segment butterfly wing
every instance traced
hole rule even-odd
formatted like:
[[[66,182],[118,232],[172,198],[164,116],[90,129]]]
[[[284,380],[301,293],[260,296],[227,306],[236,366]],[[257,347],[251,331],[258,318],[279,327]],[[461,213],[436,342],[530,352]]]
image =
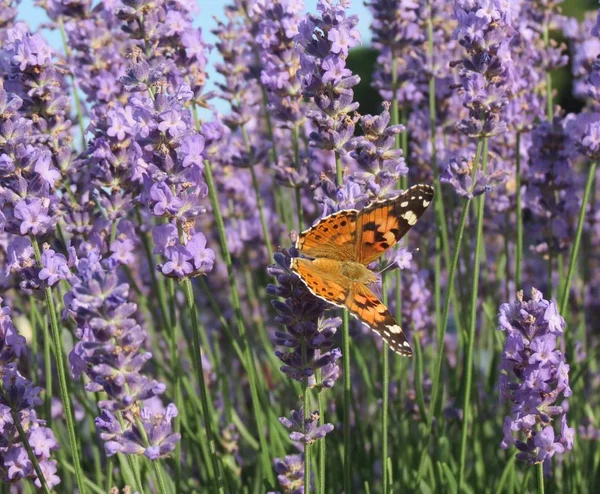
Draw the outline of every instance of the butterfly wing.
[[[420,184],[407,189],[403,194],[396,198],[373,203],[365,208],[358,214],[356,230],[356,241],[357,261],[365,265],[369,264],[378,258],[387,250],[396,244],[414,225],[432,201],[434,194],[434,190],[431,186]]]
[[[346,306],[351,314],[380,335],[393,351],[403,356],[412,356],[412,351],[404,333],[385,305],[376,296],[369,288],[362,284],[358,283],[354,283],[351,287],[346,302]]]
[[[292,258],[290,268],[298,274],[301,280],[307,287],[313,295],[319,297],[336,306],[343,307],[348,297],[349,291],[349,286],[344,277],[334,274],[340,272],[339,263],[340,262],[328,259],[318,259],[314,261],[302,258]]]
[[[304,254],[313,258],[323,258],[339,260],[356,260],[357,256],[357,245],[356,236],[358,211],[354,210],[342,210],[325,217],[312,227],[300,233],[296,241],[295,247]]]

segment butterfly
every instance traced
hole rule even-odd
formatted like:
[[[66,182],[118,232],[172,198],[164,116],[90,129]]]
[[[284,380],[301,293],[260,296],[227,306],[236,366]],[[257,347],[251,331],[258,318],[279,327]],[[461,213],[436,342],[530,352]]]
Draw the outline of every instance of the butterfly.
[[[315,225],[299,234],[294,247],[304,256],[292,258],[290,268],[296,273],[312,294],[338,307],[345,307],[355,317],[380,335],[394,351],[403,356],[412,356],[412,350],[401,328],[387,308],[367,286],[376,281],[377,276],[366,267],[391,248],[411,229],[433,200],[434,190],[430,185],[419,184],[411,187],[397,197],[374,202],[360,210],[342,210],[322,218]]]

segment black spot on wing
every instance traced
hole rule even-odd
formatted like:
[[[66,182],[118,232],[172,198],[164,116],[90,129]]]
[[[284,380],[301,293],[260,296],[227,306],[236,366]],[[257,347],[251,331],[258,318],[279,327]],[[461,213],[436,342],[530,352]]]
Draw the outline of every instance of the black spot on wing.
[[[374,221],[369,221],[363,225],[363,231],[377,231],[378,227],[377,223],[373,222]]]

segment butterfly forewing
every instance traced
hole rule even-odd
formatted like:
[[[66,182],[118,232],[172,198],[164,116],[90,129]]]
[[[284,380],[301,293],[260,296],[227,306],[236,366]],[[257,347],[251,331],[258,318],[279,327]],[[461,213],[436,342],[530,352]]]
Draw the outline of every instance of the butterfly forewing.
[[[428,185],[420,184],[410,188],[397,198],[372,203],[360,212],[357,219],[357,245],[358,261],[366,266],[378,258],[386,251],[397,243],[416,223],[433,199],[434,189]]]
[[[317,258],[321,257],[324,258],[340,260],[351,260],[356,259],[357,255],[356,249],[357,245],[356,238],[357,220],[358,210],[343,210],[320,219],[316,225],[299,234],[295,247],[309,257]]]

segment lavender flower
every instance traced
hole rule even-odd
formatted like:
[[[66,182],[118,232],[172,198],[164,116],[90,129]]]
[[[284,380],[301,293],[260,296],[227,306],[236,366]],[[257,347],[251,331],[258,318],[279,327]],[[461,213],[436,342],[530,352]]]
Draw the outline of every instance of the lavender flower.
[[[14,23],[16,19],[18,11],[18,6],[21,0],[9,0],[3,1],[0,5],[0,40],[5,40],[5,34],[8,30]]]
[[[165,457],[175,449],[176,443],[180,440],[180,435],[172,432],[172,419],[177,416],[178,412],[174,404],[169,404],[165,410],[154,413],[146,407],[140,411],[140,422],[138,423],[131,411],[125,413],[124,426],[118,421],[114,414],[106,410],[95,420],[100,432],[100,437],[105,441],[107,455],[111,456],[117,453],[144,455],[151,460],[155,460]],[[141,424],[143,431],[139,428]]]
[[[377,88],[385,101],[397,100],[400,106],[416,106],[424,99],[423,84],[427,75],[423,68],[425,55],[424,51],[425,31],[422,27],[425,16],[425,7],[412,0],[373,0],[364,3],[371,9],[374,19],[371,26],[373,33],[373,45],[379,52],[377,67],[373,77],[373,87]],[[391,73],[394,67],[396,74]]]
[[[254,3],[253,12],[258,18],[258,30],[256,41],[260,48],[261,71],[260,80],[267,93],[268,101],[267,110],[277,124],[285,128],[292,128],[299,125],[304,120],[302,98],[297,72],[300,67],[300,55],[295,45],[294,38],[298,34],[299,14],[303,6],[303,2],[287,0],[276,2],[262,0]]]
[[[137,167],[126,167],[133,172],[124,170],[126,185],[122,190],[134,192],[141,186],[140,201],[156,216],[162,217],[173,223],[166,239],[158,239],[166,233],[163,226],[156,226],[155,241],[161,242],[166,248],[154,250],[166,257],[167,261],[158,267],[163,274],[180,279],[204,274],[211,270],[215,254],[207,247],[204,235],[194,232],[193,225],[196,218],[205,210],[201,200],[208,192],[202,175],[204,138],[193,130],[191,112],[184,106],[193,95],[186,84],[173,88],[172,94],[167,91],[168,84],[160,71],[154,75],[158,79],[151,85],[159,90],[153,97],[133,96],[129,99],[130,106],[109,111],[107,135],[115,144],[116,149],[120,149],[119,141],[133,139],[136,144],[130,148],[129,159],[137,163]],[[148,82],[146,61],[136,59],[128,75],[122,79],[133,90],[146,89],[144,80]],[[122,171],[104,167],[107,179]],[[106,165],[105,153],[97,155]],[[115,193],[105,199],[110,203]],[[117,217],[126,213],[122,207]],[[182,236],[178,234],[177,228],[182,228]],[[97,143],[104,148],[102,140]]]
[[[572,225],[570,219],[580,210],[574,181],[572,152],[570,136],[570,122],[556,119],[551,123],[542,123],[532,133],[532,142],[529,152],[529,167],[523,172],[527,182],[527,192],[524,196],[524,207],[532,213],[530,236],[536,240],[532,248],[537,253],[543,255],[550,253],[554,255],[566,250],[572,237]]]
[[[128,285],[119,283],[113,266],[106,262],[103,268],[99,255],[92,251],[88,256],[77,261],[78,273],[72,284],[72,290],[65,295],[65,304],[69,314],[78,322],[76,336],[80,339],[69,356],[73,374],[77,379],[83,371],[91,378],[87,386],[88,391],[105,391],[110,399],[100,402],[100,408],[111,410],[127,409],[140,400],[145,400],[164,391],[164,385],[139,374],[142,365],[153,356],[140,350],[146,334],[133,318],[136,308],[135,304],[128,302]]]
[[[492,166],[485,171],[478,169],[475,174],[475,181],[473,184],[473,162],[463,157],[456,159],[451,159],[440,177],[440,182],[450,184],[459,196],[471,199],[488,191],[492,190],[494,186],[500,183],[505,179],[508,172],[501,169],[496,169]]]
[[[514,73],[509,47],[514,34],[508,6],[498,1],[487,2],[483,1],[468,2],[461,0],[456,0],[455,5],[455,17],[458,23],[454,35],[460,45],[464,47],[468,56],[456,64],[462,67],[460,72],[463,104],[469,111],[469,117],[460,121],[457,125],[458,130],[470,136],[492,136],[506,131],[506,123],[502,117],[502,112],[508,103],[508,96],[513,90]]]
[[[313,97],[317,109],[307,113],[307,117],[312,121],[317,130],[310,135],[313,145],[319,148],[333,150],[342,153],[346,144],[354,134],[355,120],[351,115],[358,107],[358,103],[353,102],[353,87],[359,83],[359,77],[353,74],[346,67],[346,60],[350,48],[359,43],[359,34],[355,27],[359,19],[355,16],[346,17],[347,1],[335,2],[331,0],[319,0],[317,7],[320,16],[310,14],[301,21],[297,40],[302,50],[300,59],[301,67],[298,72],[304,97]]]
[[[0,78],[0,205],[2,209],[0,216],[0,225],[5,231],[19,235],[27,235],[42,236],[53,230],[57,220],[57,198],[50,192],[55,183],[56,176],[48,173],[57,171],[49,165],[50,151],[33,145],[36,141],[32,121],[22,116],[23,99],[6,91]],[[44,166],[40,167],[41,162]]]
[[[587,76],[587,95],[593,99],[595,104],[595,111],[590,111],[579,113],[574,119],[569,127],[569,134],[573,135],[573,139],[579,152],[591,160],[597,161],[600,157],[600,112],[597,111],[600,100],[600,57],[600,39],[593,38],[587,43],[594,43],[593,57],[593,61],[588,63],[583,64],[580,72]],[[592,31],[596,36],[600,35],[594,27]],[[589,28],[589,23],[584,23],[583,29]],[[584,45],[580,51],[583,51]]]
[[[252,120],[259,113],[258,108],[260,101],[260,92],[257,79],[251,76],[251,72],[256,67],[257,61],[252,50],[253,41],[251,40],[252,34],[247,28],[244,6],[241,2],[234,2],[234,6],[229,6],[226,13],[228,18],[227,22],[218,21],[217,28],[212,31],[220,40],[215,44],[224,61],[215,65],[216,70],[226,79],[223,83],[216,83],[221,92],[220,96],[231,104],[231,112],[224,117],[224,122],[233,128],[241,127]]]
[[[304,494],[305,490],[303,474],[304,472],[304,455],[301,454],[297,455],[289,455],[282,459],[275,459],[274,464],[275,470],[277,474],[277,478],[279,483],[283,489],[284,494]]]
[[[278,314],[276,321],[285,326],[287,332],[279,331],[275,333],[274,344],[290,348],[287,352],[277,351],[276,355],[284,364],[281,370],[293,379],[301,381],[308,376],[310,387],[331,387],[333,382],[319,384],[315,382],[314,374],[317,369],[321,369],[327,366],[337,366],[336,361],[342,356],[338,348],[334,349],[332,340],[341,321],[339,318],[327,319],[323,318],[323,312],[328,307],[326,303],[314,297],[300,281],[298,277],[289,270],[290,258],[286,252],[279,252],[274,255],[276,263],[268,268],[268,273],[277,278],[279,285],[269,285],[267,289],[269,294],[286,298],[285,302],[273,301],[272,303]],[[306,344],[306,359],[302,359],[302,348]]]
[[[321,426],[317,426],[319,418],[319,412],[315,411],[305,418],[305,413],[302,408],[298,411],[292,410],[290,413],[290,419],[283,417],[278,420],[290,431],[290,440],[304,444],[311,444],[318,440],[322,439],[335,428],[332,424],[325,424]]]
[[[368,115],[361,116],[360,123],[363,132],[363,136],[353,138],[348,144],[348,149],[352,150],[350,154],[356,161],[360,168],[358,172],[354,174],[354,181],[376,198],[388,195],[390,191],[395,189],[400,176],[405,176],[408,172],[401,149],[395,149],[395,136],[404,131],[404,127],[400,125],[389,125],[390,117],[388,104],[386,104],[381,115],[376,116]]]
[[[274,341],[276,345],[288,347],[288,351],[276,351],[276,355],[283,363],[281,370],[291,378],[306,383],[308,388],[330,389],[339,377],[339,367],[336,362],[341,358],[341,351],[333,346],[332,338],[341,322],[340,318],[324,319],[323,314],[326,304],[312,295],[295,274],[290,271],[290,254],[282,250],[274,255],[276,263],[268,268],[268,273],[277,278],[278,285],[270,285],[266,288],[269,294],[285,298],[285,302],[275,300],[271,302],[278,313],[276,321],[285,326],[286,331],[276,331]],[[306,445],[322,439],[335,428],[332,424],[317,425],[320,411],[314,411],[308,418],[304,409],[297,411],[292,410],[290,418],[280,417],[280,422],[291,431],[290,440]],[[275,467],[281,486],[288,492],[296,492],[303,484],[294,483],[285,473],[287,464],[276,461]],[[315,370],[321,370],[321,381],[316,383]],[[303,481],[302,477],[293,480]]]
[[[107,441],[105,445],[108,455],[121,451],[130,454],[144,454],[151,459],[156,459],[170,453],[180,436],[171,431],[171,418],[177,415],[177,409],[172,404],[167,407],[166,413],[155,414],[138,408],[142,403],[165,392],[165,385],[142,374],[140,369],[153,355],[141,349],[147,335],[134,318],[137,306],[128,301],[129,288],[127,284],[119,283],[114,259],[102,261],[97,251],[88,245],[88,256],[76,259],[78,274],[71,279],[72,289],[65,296],[67,311],[77,322],[76,336],[79,340],[69,356],[73,375],[76,379],[84,372],[90,378],[85,388],[91,392],[104,391],[108,398],[97,403],[103,413],[95,422],[102,432],[101,437]],[[122,413],[124,419],[121,423],[115,418],[115,413]],[[144,429],[143,433],[139,428],[140,424]]]
[[[563,333],[565,322],[558,312],[556,302],[543,299],[542,293],[533,288],[530,301],[525,301],[521,290],[517,294],[517,300],[511,304],[503,304],[500,308],[499,321],[500,329],[507,333],[501,366],[500,391],[502,397],[511,403],[511,415],[507,416],[504,423],[504,439],[501,446],[506,449],[513,444],[520,450],[516,457],[531,464],[549,460],[553,455],[573,447],[573,430],[567,426],[564,398],[568,398],[572,393],[569,384],[569,366],[565,361],[564,355],[557,347],[557,340]],[[554,424],[560,423],[560,434],[556,434]]]
[[[43,487],[26,450],[14,420],[19,421],[27,441],[37,460],[46,484],[50,489],[60,483],[60,479],[57,475],[56,461],[52,459],[52,453],[60,447],[51,429],[45,426],[45,421],[38,419],[34,408],[43,402],[38,396],[40,388],[35,386],[18,371],[14,360],[19,357],[24,357],[26,351],[25,338],[18,334],[12,322],[10,308],[4,305],[0,309],[0,435],[0,474],[3,482],[10,483],[16,482],[24,478],[30,478],[38,488]],[[0,297],[0,304],[4,301]]]
[[[39,274],[39,279],[46,282],[51,287],[60,280],[68,279],[70,272],[67,260],[62,254],[57,254],[53,249],[47,249],[42,253],[41,260],[41,264],[42,268]]]

